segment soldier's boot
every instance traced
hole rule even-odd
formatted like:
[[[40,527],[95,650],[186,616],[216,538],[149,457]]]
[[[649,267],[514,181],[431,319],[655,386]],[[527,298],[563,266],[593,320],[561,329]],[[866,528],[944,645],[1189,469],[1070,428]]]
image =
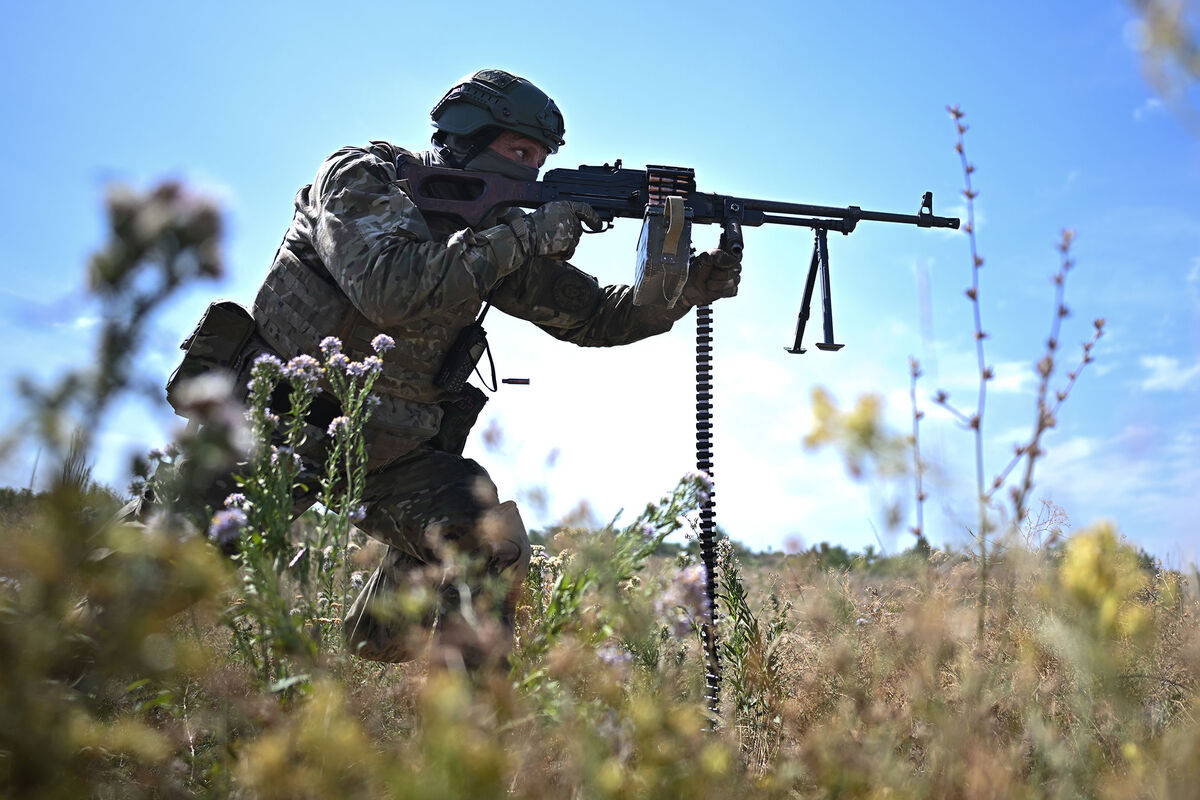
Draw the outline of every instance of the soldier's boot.
[[[435,616],[432,612],[417,619],[403,609],[399,598],[426,567],[400,550],[391,547],[346,614],[343,624],[348,650],[361,658],[394,663],[411,660],[420,653],[430,628],[434,628],[435,645],[431,660],[436,666],[473,671],[503,664],[512,646],[515,611],[529,566],[531,553],[526,530],[515,503],[510,500],[486,510],[476,522],[472,532],[473,548],[463,556],[468,560],[468,570],[478,573],[478,579],[465,577],[454,569],[446,570],[440,581]]]
[[[531,551],[526,530],[515,502],[507,501],[486,511],[477,522],[477,548],[469,554],[471,562],[485,570],[480,579],[468,581],[447,580],[439,594],[439,612],[432,659],[434,665],[474,672],[503,667],[512,648],[516,610],[529,567]]]
[[[434,620],[433,610],[418,612],[416,620],[412,611],[404,607],[402,596],[423,566],[414,558],[403,551],[389,546],[380,564],[366,582],[362,590],[344,615],[343,625],[346,647],[353,654],[365,659],[393,663],[410,661],[420,654]]]

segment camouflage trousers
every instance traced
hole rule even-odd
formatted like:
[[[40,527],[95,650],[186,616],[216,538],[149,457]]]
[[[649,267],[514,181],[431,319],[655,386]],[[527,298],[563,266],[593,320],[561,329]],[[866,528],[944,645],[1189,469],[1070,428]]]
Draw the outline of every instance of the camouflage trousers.
[[[383,468],[368,473],[364,500],[368,511],[357,527],[387,545],[386,554],[344,616],[346,643],[351,652],[365,659],[394,662],[414,659],[432,631],[434,643],[433,660],[475,669],[490,663],[501,663],[511,647],[515,609],[529,565],[531,546],[515,502],[499,502],[496,486],[478,462],[425,444]]]

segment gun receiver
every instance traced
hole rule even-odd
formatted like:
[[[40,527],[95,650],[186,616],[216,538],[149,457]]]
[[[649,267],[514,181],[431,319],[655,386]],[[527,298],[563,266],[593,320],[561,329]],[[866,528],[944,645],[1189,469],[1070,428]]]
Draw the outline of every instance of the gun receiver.
[[[802,339],[817,275],[821,276],[824,334],[820,349],[835,350],[843,346],[834,343],[827,234],[831,229],[849,235],[861,220],[957,230],[960,219],[934,216],[932,192],[924,192],[917,215],[864,210],[856,206],[836,207],[744,198],[696,191],[695,171],[691,168],[650,165],[644,170],[626,169],[618,159],[615,164],[551,170],[539,181],[524,182],[489,173],[426,166],[413,163],[399,163],[400,177],[421,213],[452,217],[473,228],[491,215],[511,207],[534,208],[556,199],[589,203],[603,220],[611,223],[618,217],[643,219],[634,289],[634,304],[665,302],[669,307],[676,301],[686,280],[690,247],[690,229],[693,224],[720,224],[722,249],[740,255],[743,248],[742,227],[775,224],[808,227],[816,233],[794,345],[787,351],[803,354]]]

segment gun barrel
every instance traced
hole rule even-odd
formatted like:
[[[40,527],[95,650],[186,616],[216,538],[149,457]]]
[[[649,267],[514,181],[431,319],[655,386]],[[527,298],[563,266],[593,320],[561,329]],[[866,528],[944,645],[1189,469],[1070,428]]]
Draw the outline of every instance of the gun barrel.
[[[761,200],[747,199],[740,202],[747,211],[770,212],[774,214],[762,214],[762,222],[767,223],[841,229],[839,225],[828,225],[829,218],[843,220],[850,224],[861,220],[934,227],[957,229],[960,223],[958,218],[940,217],[927,213],[915,215],[864,210],[854,206],[844,208]],[[810,219],[819,217],[828,219]]]

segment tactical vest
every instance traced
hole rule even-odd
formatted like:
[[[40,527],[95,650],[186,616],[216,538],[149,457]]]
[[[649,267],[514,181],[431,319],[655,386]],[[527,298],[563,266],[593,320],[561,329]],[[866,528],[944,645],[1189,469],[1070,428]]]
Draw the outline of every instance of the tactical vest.
[[[437,403],[455,398],[433,384],[433,378],[459,331],[474,320],[482,306],[482,298],[447,310],[432,310],[403,324],[382,329],[359,312],[331,276],[313,248],[307,215],[310,185],[296,195],[297,212],[254,303],[253,313],[260,335],[285,359],[301,353],[318,354],[320,341],[330,335],[340,338],[346,355],[356,361],[374,353],[369,342],[381,332],[395,340],[395,348],[386,354],[374,391],[383,402],[372,414],[367,435],[374,463],[399,456],[436,434],[443,414]],[[371,150],[384,157],[391,149],[399,158],[418,159],[406,150],[376,143]],[[434,240],[444,242],[455,230],[444,224],[430,227]]]

